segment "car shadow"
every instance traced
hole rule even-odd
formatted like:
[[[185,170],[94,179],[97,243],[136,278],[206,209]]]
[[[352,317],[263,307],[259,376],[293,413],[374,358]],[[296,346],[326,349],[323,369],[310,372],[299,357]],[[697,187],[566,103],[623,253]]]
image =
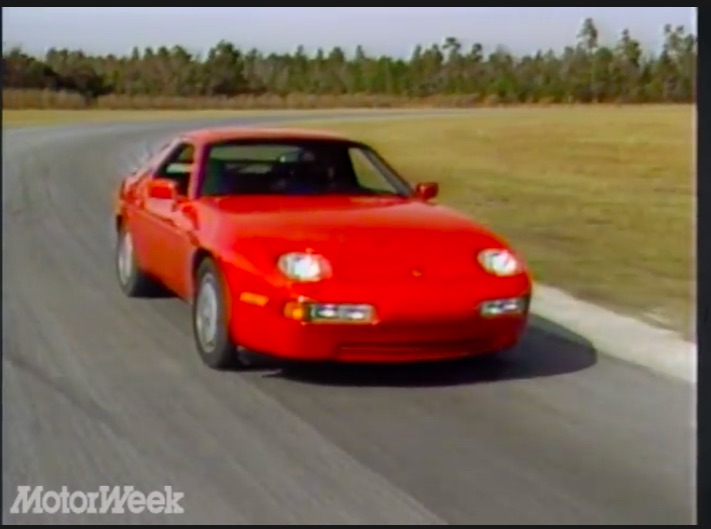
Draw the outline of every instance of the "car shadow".
[[[174,292],[173,292],[166,287],[161,284],[154,284],[144,293],[143,298],[147,300],[162,299],[177,299],[177,297]]]
[[[573,373],[590,368],[597,363],[597,352],[590,341],[552,321],[536,315],[532,315],[529,325],[520,343],[514,348],[492,357],[481,357],[463,360],[409,364],[345,364],[323,363],[294,363],[277,365],[274,361],[264,359],[265,365],[271,364],[275,369],[261,376],[269,378],[279,378],[295,382],[335,386],[387,387],[435,387],[540,378]]]

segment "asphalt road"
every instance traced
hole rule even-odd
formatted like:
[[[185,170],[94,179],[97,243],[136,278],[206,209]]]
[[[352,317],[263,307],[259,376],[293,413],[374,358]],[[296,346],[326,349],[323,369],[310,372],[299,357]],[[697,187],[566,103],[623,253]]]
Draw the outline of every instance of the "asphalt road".
[[[502,360],[419,368],[341,368],[281,369],[267,366],[244,373],[217,373],[204,368],[193,349],[187,306],[171,298],[131,301],[121,295],[114,277],[109,218],[113,187],[134,156],[184,126],[184,122],[147,125],[103,125],[3,132],[3,520],[5,524],[311,524],[576,524],[669,525],[693,523],[695,454],[692,387],[596,353],[587,341],[543,320],[535,320],[522,345]],[[146,493],[169,485],[183,494],[184,515],[9,515],[19,485],[42,485],[48,490],[97,490],[100,485],[132,485]]]

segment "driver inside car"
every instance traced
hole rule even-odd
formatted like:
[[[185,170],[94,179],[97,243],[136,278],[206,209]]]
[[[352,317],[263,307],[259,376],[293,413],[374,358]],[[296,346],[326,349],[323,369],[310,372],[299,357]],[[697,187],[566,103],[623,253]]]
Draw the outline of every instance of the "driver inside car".
[[[316,154],[310,151],[302,153],[298,161],[293,163],[287,162],[286,173],[275,183],[275,190],[291,194],[323,194],[353,192],[360,189],[348,164],[344,165],[343,161],[327,151],[323,151]]]

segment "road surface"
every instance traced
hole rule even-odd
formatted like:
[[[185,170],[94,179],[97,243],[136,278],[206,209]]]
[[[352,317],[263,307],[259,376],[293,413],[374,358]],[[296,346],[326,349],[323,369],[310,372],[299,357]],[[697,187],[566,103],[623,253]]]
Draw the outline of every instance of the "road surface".
[[[281,370],[272,365],[242,373],[218,373],[203,367],[193,349],[188,307],[171,298],[132,301],[122,296],[115,281],[109,229],[112,192],[122,170],[148,146],[155,145],[187,123],[129,124],[5,130],[3,152],[3,515],[4,524],[56,523],[239,524],[579,524],[668,525],[693,523],[695,468],[693,387],[598,354],[585,339],[537,318],[522,344],[502,361],[420,368],[322,368]],[[184,514],[10,514],[19,485],[44,486],[46,490],[94,491],[103,485],[131,485],[145,493],[168,486],[183,493]]]

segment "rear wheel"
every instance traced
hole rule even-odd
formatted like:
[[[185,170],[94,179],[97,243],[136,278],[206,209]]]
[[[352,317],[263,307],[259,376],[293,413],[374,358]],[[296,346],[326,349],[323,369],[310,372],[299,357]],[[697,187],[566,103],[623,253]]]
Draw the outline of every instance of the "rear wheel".
[[[192,305],[193,333],[197,349],[203,362],[211,368],[220,370],[242,366],[237,348],[229,336],[228,310],[225,301],[225,288],[220,271],[212,259],[207,258],[199,265],[196,275],[196,286]]]
[[[123,292],[130,297],[141,297],[149,294],[156,287],[156,283],[138,267],[138,263],[136,259],[132,237],[129,231],[122,226],[118,232],[115,251],[116,270],[120,286]]]

